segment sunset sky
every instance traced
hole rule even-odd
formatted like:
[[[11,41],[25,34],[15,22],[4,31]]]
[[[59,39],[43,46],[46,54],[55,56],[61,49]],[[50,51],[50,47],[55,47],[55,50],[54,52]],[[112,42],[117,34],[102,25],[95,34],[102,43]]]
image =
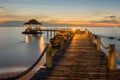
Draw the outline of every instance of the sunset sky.
[[[58,24],[70,24],[74,25],[89,26],[120,26],[120,0],[0,0],[0,22],[2,23],[6,21],[27,21],[30,19],[36,19],[40,21],[44,21],[49,23]]]

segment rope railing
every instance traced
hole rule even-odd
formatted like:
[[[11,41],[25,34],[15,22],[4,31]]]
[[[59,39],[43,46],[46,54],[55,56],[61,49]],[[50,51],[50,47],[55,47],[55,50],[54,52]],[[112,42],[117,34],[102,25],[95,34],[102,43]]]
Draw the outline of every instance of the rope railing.
[[[117,49],[115,48],[114,47],[115,54],[120,61],[120,55]]]
[[[101,40],[99,36],[96,35],[91,33],[92,32],[87,32],[90,33],[89,36],[89,37],[92,41],[92,43],[95,43],[96,40],[97,44],[97,47],[101,48],[100,47],[101,45],[104,49],[108,49],[109,47],[104,45]]]
[[[97,41],[96,46],[97,44],[97,51],[101,52],[99,51],[101,51],[101,46],[105,49],[107,49],[109,53],[108,58],[108,67],[110,70],[114,70],[116,68],[115,59],[115,54],[120,61],[120,55],[116,48],[115,49],[115,45],[113,44],[109,44],[109,46],[107,47],[102,43],[100,37],[96,35],[95,35],[90,32],[86,30],[86,32],[85,30],[86,34],[88,37],[92,42],[93,43],[95,43],[95,39]]]
[[[37,65],[40,60],[41,62],[41,60],[44,55],[46,51],[49,46],[47,44],[44,50],[40,56],[33,65],[31,65],[28,69],[21,73],[13,76],[4,78],[0,78],[0,80],[14,80],[18,79],[22,77],[28,73]]]
[[[100,41],[101,46],[105,49],[108,49],[110,47],[107,47]]]

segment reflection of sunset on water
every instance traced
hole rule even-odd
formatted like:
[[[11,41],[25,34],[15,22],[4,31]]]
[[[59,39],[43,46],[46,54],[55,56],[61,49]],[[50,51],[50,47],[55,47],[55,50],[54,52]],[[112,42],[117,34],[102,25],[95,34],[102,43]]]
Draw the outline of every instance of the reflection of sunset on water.
[[[26,44],[30,43],[29,42],[29,36],[27,35],[26,34],[25,39]]]
[[[40,36],[39,45],[40,49],[40,53],[42,53],[44,49],[45,45],[45,41],[43,36]]]

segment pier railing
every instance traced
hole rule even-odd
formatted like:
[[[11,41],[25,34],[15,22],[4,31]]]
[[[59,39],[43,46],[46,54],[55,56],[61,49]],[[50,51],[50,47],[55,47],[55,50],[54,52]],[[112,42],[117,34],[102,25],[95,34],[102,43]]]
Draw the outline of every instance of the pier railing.
[[[46,68],[51,68],[52,66],[52,57],[55,53],[53,51],[52,44],[48,43],[47,43],[45,48],[39,58],[37,59],[35,63],[31,65],[28,69],[20,73],[15,75],[11,75],[8,77],[6,77],[0,78],[0,80],[15,80],[25,76],[27,74],[40,62],[46,52]],[[61,45],[59,49],[58,48],[56,52],[60,50],[63,50],[65,46],[65,42],[64,38],[62,38],[61,43]],[[70,42],[73,37],[73,35],[69,35],[71,36],[67,37],[67,39],[66,43],[68,43],[69,40]]]
[[[116,69],[115,58],[115,54],[120,61],[120,55],[116,48],[115,49],[115,44],[110,44],[107,46],[104,45],[101,40],[100,36],[98,36],[94,34],[93,34],[86,29],[85,32],[86,34],[92,42],[93,43],[95,43],[96,41],[97,51],[101,52],[99,51],[101,51],[101,47],[103,47],[103,48],[108,50],[109,54],[108,52],[108,66],[109,70],[113,70]]]

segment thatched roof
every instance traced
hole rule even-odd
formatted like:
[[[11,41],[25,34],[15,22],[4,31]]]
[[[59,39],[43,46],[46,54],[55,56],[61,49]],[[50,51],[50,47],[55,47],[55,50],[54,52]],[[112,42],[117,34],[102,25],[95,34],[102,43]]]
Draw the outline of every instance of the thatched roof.
[[[36,20],[34,19],[32,19],[27,22],[23,24],[25,25],[42,25],[42,23],[40,23]]]

